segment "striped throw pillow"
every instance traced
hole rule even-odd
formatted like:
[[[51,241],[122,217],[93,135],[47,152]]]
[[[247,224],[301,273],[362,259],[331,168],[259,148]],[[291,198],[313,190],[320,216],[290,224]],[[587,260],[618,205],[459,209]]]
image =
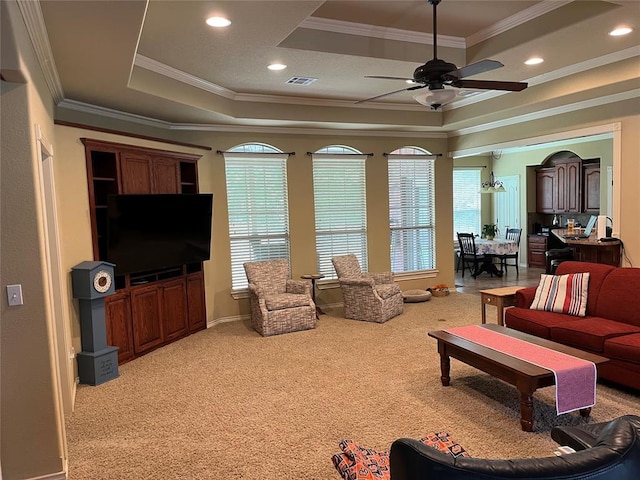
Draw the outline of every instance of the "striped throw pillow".
[[[542,274],[540,282],[537,288],[533,302],[530,309],[561,313],[584,317],[586,313],[589,272],[560,275],[548,275]]]

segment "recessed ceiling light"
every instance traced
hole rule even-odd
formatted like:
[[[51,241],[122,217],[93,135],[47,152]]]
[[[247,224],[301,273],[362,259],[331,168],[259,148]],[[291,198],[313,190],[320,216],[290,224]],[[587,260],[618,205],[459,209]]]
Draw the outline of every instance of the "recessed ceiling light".
[[[269,64],[267,68],[271,70],[277,71],[278,70],[282,70],[288,67],[287,66],[287,65],[276,63],[272,64]]]
[[[544,62],[544,60],[542,58],[538,57],[533,57],[523,62],[527,65],[536,65]]]
[[[229,26],[232,22],[226,18],[217,16],[207,18],[206,22],[208,25],[213,27],[220,28]]]
[[[610,36],[622,36],[628,34],[633,30],[631,27],[623,26],[624,27],[619,27],[615,29],[610,32],[609,33]]]

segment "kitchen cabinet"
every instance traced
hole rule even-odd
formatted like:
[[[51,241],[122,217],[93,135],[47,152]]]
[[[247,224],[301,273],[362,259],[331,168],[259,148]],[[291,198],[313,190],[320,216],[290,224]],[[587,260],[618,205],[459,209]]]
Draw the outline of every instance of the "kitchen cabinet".
[[[548,237],[543,235],[530,234],[528,237],[527,247],[528,257],[528,266],[534,268],[546,268],[546,258],[545,253],[547,249]]]
[[[582,163],[579,159],[578,161],[569,161],[556,164],[555,168],[556,172],[556,186],[555,209],[557,213],[580,213],[581,207],[581,175]]]
[[[555,213],[555,204],[554,199],[557,194],[555,193],[557,188],[556,186],[557,180],[556,172],[555,168],[545,168],[537,171],[536,176],[536,211],[539,213]]]
[[[585,164],[583,170],[583,211],[586,213],[600,213],[600,180],[601,182],[600,168],[599,164]]]

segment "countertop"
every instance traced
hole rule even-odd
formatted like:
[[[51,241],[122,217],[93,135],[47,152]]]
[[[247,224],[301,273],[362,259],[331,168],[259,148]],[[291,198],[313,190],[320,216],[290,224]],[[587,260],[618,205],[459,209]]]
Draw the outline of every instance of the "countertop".
[[[563,238],[563,235],[567,235],[567,229],[555,229],[550,232],[555,236],[562,242],[569,245],[579,245],[602,246],[607,246],[620,245],[620,241],[616,240],[608,242],[601,242],[597,237],[596,233],[592,233],[589,238],[580,238],[576,239],[572,238]]]

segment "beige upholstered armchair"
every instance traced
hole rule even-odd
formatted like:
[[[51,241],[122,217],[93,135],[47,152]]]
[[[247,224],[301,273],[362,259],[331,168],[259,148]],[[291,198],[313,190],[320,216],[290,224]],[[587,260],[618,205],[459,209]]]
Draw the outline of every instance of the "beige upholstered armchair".
[[[252,327],[263,336],[276,335],[301,330],[316,328],[316,307],[312,298],[309,282],[290,280],[289,265],[288,259],[277,259],[264,261],[243,263],[249,286]]]
[[[402,313],[403,309],[403,298],[400,288],[393,280],[392,272],[378,273],[362,273],[357,257],[352,254],[332,258],[332,262],[337,273],[343,296],[344,306],[344,314],[346,318],[382,323]]]

